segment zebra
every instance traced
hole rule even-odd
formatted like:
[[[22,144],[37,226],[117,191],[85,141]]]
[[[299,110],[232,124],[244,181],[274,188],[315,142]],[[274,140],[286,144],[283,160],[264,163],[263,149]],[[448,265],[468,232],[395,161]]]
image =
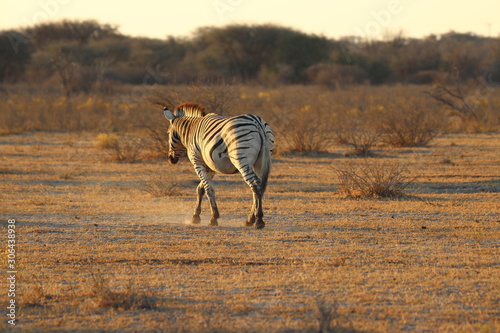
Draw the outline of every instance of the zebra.
[[[200,224],[201,202],[205,193],[208,198],[212,214],[209,225],[218,226],[219,211],[217,207],[215,193],[212,181],[215,173],[232,174],[239,172],[253,193],[253,202],[250,214],[245,222],[248,227],[254,226],[258,229],[264,228],[262,200],[266,188],[271,167],[271,156],[274,145],[274,135],[269,125],[258,116],[250,114],[228,117],[212,113],[206,114],[203,106],[195,103],[183,103],[176,107],[173,112],[164,106],[164,115],[170,122],[168,143],[169,147],[168,160],[170,164],[177,164],[180,154],[187,150],[187,155],[195,170],[200,180],[197,190],[197,202],[192,219],[193,224]]]

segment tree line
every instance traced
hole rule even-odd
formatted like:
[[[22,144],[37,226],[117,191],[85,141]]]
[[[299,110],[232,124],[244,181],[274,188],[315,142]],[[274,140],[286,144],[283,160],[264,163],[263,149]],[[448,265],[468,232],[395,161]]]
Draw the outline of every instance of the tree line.
[[[180,84],[223,79],[250,82],[280,84],[317,84],[334,87],[356,84],[368,84],[403,83],[426,84],[445,79],[448,72],[459,72],[462,80],[482,77],[489,82],[500,82],[500,38],[490,38],[467,33],[450,32],[439,36],[432,35],[419,39],[407,38],[399,33],[380,40],[368,40],[357,37],[344,38],[337,40],[301,32],[290,28],[274,25],[250,25],[236,24],[223,27],[200,27],[191,37],[167,37],[163,39],[138,38],[122,35],[117,27],[92,21],[66,21],[43,23],[27,28],[0,32],[0,83],[12,83],[23,81],[34,83],[60,82],[67,94],[106,89],[117,83],[132,84]]]

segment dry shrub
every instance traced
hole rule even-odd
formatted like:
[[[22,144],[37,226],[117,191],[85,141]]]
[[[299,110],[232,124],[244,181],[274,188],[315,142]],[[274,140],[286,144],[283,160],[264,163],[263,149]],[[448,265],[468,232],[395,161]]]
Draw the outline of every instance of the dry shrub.
[[[337,310],[337,306],[336,302],[334,302],[323,297],[324,298],[316,298],[316,309],[319,326],[319,333],[327,333],[332,331],[331,325],[332,321],[338,317]]]
[[[135,138],[130,136],[122,136],[120,137],[114,134],[110,134],[100,133],[96,139],[97,141],[97,148],[104,149],[109,152],[112,161],[123,162],[134,162],[138,160],[141,152],[145,145],[144,140],[139,138]]]
[[[325,152],[332,143],[334,135],[331,125],[333,121],[334,117],[331,111],[331,105],[319,99],[317,95],[313,94],[305,87],[296,87],[294,91],[289,95],[282,92],[271,92],[267,93],[263,92],[258,94],[269,100],[264,105],[274,104],[274,112],[269,116],[265,116],[266,121],[270,124],[277,138],[282,138],[282,146],[279,144],[283,152],[295,152],[306,153]]]
[[[198,83],[191,86],[190,89],[191,100],[204,106],[208,112],[216,113],[222,115],[229,115],[233,113],[234,104],[237,97],[237,90],[233,82],[226,82],[223,78],[212,82]]]
[[[372,149],[380,142],[380,133],[373,124],[377,121],[373,117],[372,113],[366,111],[362,111],[358,108],[353,108],[337,116],[334,126],[334,130],[337,143],[351,147],[353,151],[346,154],[348,156],[352,155],[357,156],[368,156],[373,155]]]
[[[336,131],[336,135],[338,143],[352,147],[353,151],[353,154],[348,154],[346,155],[364,156],[368,156],[373,155],[372,149],[378,142],[380,138],[380,134],[375,131],[359,129],[339,129]]]
[[[346,197],[360,198],[367,197],[375,198],[400,197],[404,195],[403,191],[411,182],[407,175],[408,173],[407,168],[399,163],[381,162],[371,159],[365,159],[356,163],[351,162],[339,167],[331,167],[337,175],[339,180],[340,192]]]
[[[164,126],[159,126],[155,127],[148,127],[149,132],[149,136],[151,140],[151,148],[153,156],[161,158],[165,158],[168,154],[169,150],[169,142],[168,127]]]
[[[91,282],[91,294],[94,298],[95,306],[102,308],[112,308],[120,310],[154,309],[156,306],[154,299],[148,296],[137,292],[131,283],[122,291],[113,291],[110,286],[110,279],[102,273],[100,272],[95,273],[91,272],[92,281]]]
[[[117,134],[111,133],[101,133],[96,137],[97,143],[97,147],[101,149],[108,149],[118,145],[119,141],[119,137]]]
[[[229,115],[236,114],[234,109],[239,95],[239,87],[233,82],[228,82],[222,79],[211,81],[198,81],[190,85],[161,86],[147,90],[146,100],[150,103],[169,107],[173,108],[182,103],[187,102],[192,102],[200,104],[204,106],[207,113],[216,113],[222,115]]]
[[[112,159],[119,162],[133,162],[138,160],[141,152],[144,146],[143,140],[130,137],[128,137],[120,140],[119,144],[115,146],[111,149],[112,153]]]
[[[178,180],[175,177],[163,175],[160,171],[158,173],[151,177],[149,181],[145,185],[144,190],[153,196],[156,197],[174,196],[180,194],[180,188]]]
[[[329,129],[328,129],[319,121],[310,121],[310,119],[302,119],[294,124],[294,128],[284,134],[287,138],[288,151],[293,152],[307,153],[314,152],[325,152],[332,141],[332,135]]]
[[[379,121],[379,130],[383,136],[383,141],[389,145],[395,147],[410,147],[425,146],[438,134],[442,124],[441,118],[425,106],[415,105],[392,105],[382,111]]]

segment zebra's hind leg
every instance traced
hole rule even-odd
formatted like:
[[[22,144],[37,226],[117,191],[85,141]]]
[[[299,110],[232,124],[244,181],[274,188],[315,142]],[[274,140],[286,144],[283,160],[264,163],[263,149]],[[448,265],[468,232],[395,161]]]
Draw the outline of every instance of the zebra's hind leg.
[[[262,181],[256,173],[251,163],[248,163],[248,159],[237,155],[236,157],[230,157],[233,164],[238,170],[242,176],[245,182],[250,188],[253,194],[253,202],[250,214],[247,221],[245,223],[246,226],[255,226],[256,229],[261,229],[265,227],[265,224],[263,220],[263,216],[262,199],[264,191],[262,185]]]
[[[201,181],[197,187],[197,205],[195,209],[194,213],[192,217],[192,223],[195,224],[199,224],[201,221],[200,215],[201,211],[201,205],[203,197],[205,194],[205,189],[202,182]]]
[[[254,226],[255,222],[255,211],[254,213],[255,202],[252,206],[251,212],[248,218],[245,222],[245,226],[250,227]],[[254,197],[254,203],[255,201],[255,195]]]
[[[251,226],[255,225],[255,229],[261,229],[265,227],[265,224],[263,220],[262,196],[262,188],[261,183],[259,178],[255,177],[251,182],[247,182],[249,185],[253,193],[253,203],[250,214],[246,222],[246,226]]]
[[[256,219],[255,226],[256,229],[261,229],[265,227],[265,224],[263,220],[262,196],[262,190],[260,184],[259,184],[258,188],[254,193],[255,202],[254,207],[255,214],[254,215]]]

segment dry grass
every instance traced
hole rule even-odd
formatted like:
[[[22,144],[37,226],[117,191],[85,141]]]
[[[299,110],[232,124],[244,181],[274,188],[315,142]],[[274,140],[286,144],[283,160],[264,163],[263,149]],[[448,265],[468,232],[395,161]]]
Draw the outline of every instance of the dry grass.
[[[364,143],[375,144],[357,133],[379,133],[376,142],[391,146],[426,146],[438,133],[463,131],[490,132],[500,130],[500,121],[498,117],[499,94],[495,91],[484,98],[478,111],[481,115],[478,119],[468,120],[458,118],[445,107],[425,96],[430,86],[353,86],[348,89],[333,90],[315,86],[280,86],[276,88],[230,84],[222,81],[204,85],[154,86],[116,86],[110,94],[80,94],[67,98],[61,90],[35,87],[20,84],[5,87],[6,93],[0,95],[1,110],[0,115],[0,133],[20,133],[33,130],[131,132],[143,128],[154,128],[158,135],[152,134],[151,144],[159,157],[165,154],[161,143],[166,124],[159,104],[172,106],[187,101],[202,103],[208,112],[217,112],[226,115],[253,113],[263,117],[271,124],[277,138],[277,151],[325,151],[335,137],[334,129],[359,136],[345,141],[362,154],[371,148]],[[37,113],[32,112],[33,105],[37,105]],[[353,131],[352,123],[357,125]]]
[[[105,152],[95,147],[96,133],[35,133],[22,135],[3,135],[0,143],[2,167],[16,172],[0,173],[0,211],[3,229],[7,218],[16,218],[19,244],[19,324],[14,330],[33,331],[118,331],[227,332],[315,332],[328,330],[342,332],[436,331],[461,332],[492,332],[500,330],[498,306],[500,300],[499,229],[500,203],[498,174],[500,139],[498,134],[456,134],[435,138],[428,147],[387,149],[375,159],[381,163],[392,161],[410,165],[408,177],[420,177],[404,190],[408,195],[396,200],[346,199],[338,192],[339,184],[330,166],[360,159],[342,156],[343,147],[329,146],[329,153],[317,156],[287,155],[275,158],[269,185],[264,201],[266,228],[262,230],[246,229],[243,224],[251,205],[250,191],[238,175],[216,176],[215,183],[221,217],[217,228],[207,226],[210,214],[207,202],[203,203],[202,226],[185,225],[194,208],[197,179],[190,164],[184,160],[174,167],[156,160],[144,160],[139,163],[110,163],[104,160]],[[159,171],[174,173],[182,187],[180,196],[154,197],[144,191],[144,184]],[[62,179],[53,167],[65,163],[72,170],[80,170],[68,179]],[[0,302],[6,305],[7,295],[1,292]],[[0,330],[9,330],[4,320]]]

